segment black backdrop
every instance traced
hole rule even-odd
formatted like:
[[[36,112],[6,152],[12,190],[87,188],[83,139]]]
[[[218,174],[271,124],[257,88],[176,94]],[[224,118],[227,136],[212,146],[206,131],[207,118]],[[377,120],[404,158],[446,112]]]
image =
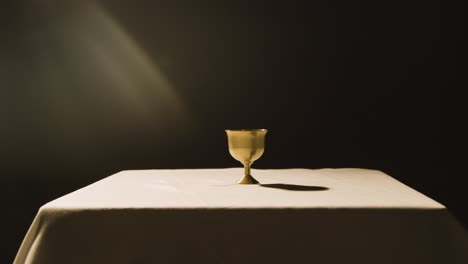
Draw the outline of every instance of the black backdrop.
[[[21,241],[40,206],[46,202],[124,169],[233,167],[240,165],[228,155],[225,128],[268,128],[267,148],[263,157],[255,163],[255,168],[286,168],[359,167],[379,169],[444,204],[466,225],[468,221],[463,192],[464,156],[452,154],[453,148],[461,148],[465,118],[463,99],[447,104],[447,91],[461,84],[462,19],[455,6],[447,10],[436,0],[417,4],[405,1],[251,1],[5,1],[0,8],[1,35],[0,52],[0,139],[2,246],[0,263],[11,262]]]

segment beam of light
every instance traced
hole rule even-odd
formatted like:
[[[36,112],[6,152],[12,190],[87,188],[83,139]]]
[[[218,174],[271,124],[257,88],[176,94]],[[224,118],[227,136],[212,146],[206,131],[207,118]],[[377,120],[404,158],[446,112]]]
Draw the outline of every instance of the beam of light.
[[[94,62],[102,70],[102,74],[110,80],[115,91],[120,93],[121,97],[128,101],[131,105],[131,107],[139,111],[143,114],[153,114],[151,104],[164,104],[180,115],[185,114],[184,107],[171,84],[165,77],[155,63],[150,60],[148,55],[144,51],[122,28],[112,16],[94,2],[89,2],[82,14],[78,14],[77,18],[72,20],[70,24],[72,28],[68,29],[72,31],[75,38],[63,36],[67,39],[74,41],[87,50],[88,54],[94,57]],[[159,102],[154,102],[150,101],[151,96],[148,96],[152,91],[148,89],[154,89],[157,93]]]
[[[30,53],[28,60],[36,66],[31,76],[29,87],[36,85],[42,89],[37,95],[49,98],[47,107],[51,108],[56,122],[69,127],[69,130],[82,130],[87,117],[98,116],[101,110],[109,114],[115,109],[116,114],[123,114],[127,120],[133,119],[137,122],[152,122],[163,128],[166,123],[188,123],[188,112],[172,84],[164,75],[161,70],[113,17],[96,2],[88,1],[74,3],[36,4],[33,12],[42,12],[38,20],[44,20],[32,29],[25,38],[29,43],[27,47]]]

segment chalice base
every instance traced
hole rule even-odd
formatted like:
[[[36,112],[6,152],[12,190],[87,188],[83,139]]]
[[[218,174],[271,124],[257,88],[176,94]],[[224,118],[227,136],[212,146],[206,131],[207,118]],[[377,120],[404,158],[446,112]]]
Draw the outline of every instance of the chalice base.
[[[236,182],[239,184],[258,184],[259,182],[254,178],[250,175],[244,175],[244,176]]]

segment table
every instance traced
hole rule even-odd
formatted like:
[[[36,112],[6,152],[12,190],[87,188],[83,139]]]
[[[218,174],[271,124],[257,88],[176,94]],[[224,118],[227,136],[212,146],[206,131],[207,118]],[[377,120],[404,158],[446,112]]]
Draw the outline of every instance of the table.
[[[123,171],[48,203],[41,207],[19,250],[14,263],[223,263],[450,263],[468,263],[468,233],[441,204],[408,187],[380,171],[361,169],[299,169],[253,170],[252,174],[260,181],[262,185],[238,185],[234,184],[244,171],[240,168],[222,169],[164,170],[145,170]]]

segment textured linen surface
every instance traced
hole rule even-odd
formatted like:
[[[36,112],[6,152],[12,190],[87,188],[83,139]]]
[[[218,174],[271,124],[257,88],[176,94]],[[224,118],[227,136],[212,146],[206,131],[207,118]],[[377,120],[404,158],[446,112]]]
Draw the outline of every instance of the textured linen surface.
[[[252,174],[260,181],[262,185],[240,185],[234,184],[244,171],[239,168],[224,169],[156,170],[123,171],[53,201],[41,207],[16,256],[15,263],[251,263],[468,263],[468,234],[441,204],[408,187],[380,171],[361,169],[299,169],[253,170]]]

